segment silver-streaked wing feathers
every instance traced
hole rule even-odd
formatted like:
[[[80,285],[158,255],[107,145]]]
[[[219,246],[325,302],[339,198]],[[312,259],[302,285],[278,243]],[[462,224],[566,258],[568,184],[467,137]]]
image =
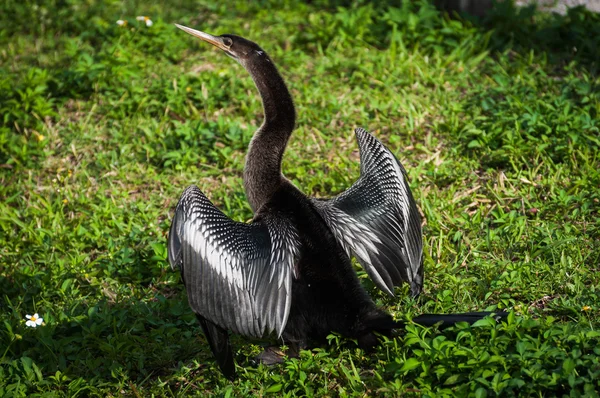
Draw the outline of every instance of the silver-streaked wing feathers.
[[[347,190],[331,200],[314,200],[316,207],[340,243],[350,255],[354,255],[378,287],[393,296],[393,287],[404,281],[410,284],[412,295],[421,293],[423,280],[421,220],[406,178],[406,172],[394,155],[378,140],[364,129],[359,128],[355,130],[360,150],[361,174],[357,182]]]
[[[250,224],[235,222],[226,216],[195,186],[190,186],[183,193],[177,206],[169,235],[168,256],[172,268],[180,266],[190,305],[193,311],[221,327],[242,335],[259,337],[274,331],[280,336],[286,324],[291,304],[291,285],[298,253],[298,238],[294,228],[283,219],[268,215]]]

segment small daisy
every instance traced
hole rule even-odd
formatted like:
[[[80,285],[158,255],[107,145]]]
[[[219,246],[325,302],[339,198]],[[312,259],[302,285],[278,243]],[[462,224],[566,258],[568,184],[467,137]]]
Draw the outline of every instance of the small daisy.
[[[127,21],[123,20],[118,20],[117,19],[116,24],[120,26],[125,26],[127,25]]]
[[[39,317],[38,313],[36,313],[32,316],[30,315],[26,315],[27,320],[26,322],[26,326],[35,328],[36,327],[43,324],[43,318]]]
[[[137,15],[136,20],[140,21],[144,21],[146,25],[147,26],[149,27],[153,25],[153,23],[151,19],[149,17],[145,16],[138,16]]]
[[[591,307],[587,305],[586,305],[582,307],[582,311],[590,311],[591,309]]]

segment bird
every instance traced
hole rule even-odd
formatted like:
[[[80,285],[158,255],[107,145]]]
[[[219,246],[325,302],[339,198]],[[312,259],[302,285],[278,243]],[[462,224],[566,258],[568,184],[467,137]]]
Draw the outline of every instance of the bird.
[[[408,183],[406,170],[391,151],[372,134],[360,127],[354,130],[360,152],[360,177],[351,187],[333,198],[320,199],[307,196],[282,174],[282,158],[290,136],[296,125],[296,111],[290,91],[270,56],[257,43],[233,34],[213,35],[175,23],[179,29],[214,46],[239,63],[253,79],[262,101],[264,120],[250,141],[243,173],[244,190],[255,217],[248,223],[234,221],[217,208],[197,186],[193,185],[184,190],[176,207],[168,238],[168,260],[173,270],[179,267],[190,307],[196,315],[218,365],[225,377],[235,379],[235,366],[229,332],[249,337],[261,337],[274,334],[288,346],[291,356],[315,342],[324,341],[332,331],[356,340],[360,348],[369,349],[379,344],[377,334],[388,335],[404,325],[376,306],[361,284],[350,259],[354,256],[378,288],[392,297],[396,286],[408,283],[411,296],[417,296],[423,289],[423,244],[420,214]],[[451,325],[460,321],[473,322],[490,314],[481,312],[449,315],[423,315],[420,323]],[[267,348],[259,358],[263,363],[271,364],[283,361],[279,351]]]

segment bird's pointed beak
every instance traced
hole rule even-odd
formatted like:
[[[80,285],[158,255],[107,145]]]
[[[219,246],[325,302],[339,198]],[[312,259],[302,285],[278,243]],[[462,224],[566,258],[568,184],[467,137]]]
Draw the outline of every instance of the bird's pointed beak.
[[[211,44],[227,52],[228,48],[225,44],[222,38],[200,31],[184,26],[175,23],[175,26],[191,35],[201,39],[202,40]]]

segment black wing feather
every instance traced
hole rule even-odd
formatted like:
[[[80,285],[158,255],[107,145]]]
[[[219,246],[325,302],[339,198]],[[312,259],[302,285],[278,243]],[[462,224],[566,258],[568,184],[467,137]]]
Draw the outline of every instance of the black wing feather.
[[[316,207],[339,241],[349,254],[353,254],[379,288],[393,296],[393,287],[404,281],[410,284],[413,296],[421,292],[423,277],[422,254],[422,235],[420,217],[406,178],[406,172],[394,155],[379,141],[365,130],[360,128],[355,130],[360,149],[361,167],[361,175],[358,181],[347,190],[331,200],[314,200]]]
[[[188,295],[189,304],[196,314],[224,329],[248,336],[260,337],[273,331],[280,335],[286,323],[291,303],[291,281],[298,250],[298,240],[294,227],[284,219],[273,215],[266,215],[259,221],[248,224],[232,221],[213,205],[197,187],[191,186],[183,193],[175,211],[168,244],[168,258],[172,267],[180,267]]]

